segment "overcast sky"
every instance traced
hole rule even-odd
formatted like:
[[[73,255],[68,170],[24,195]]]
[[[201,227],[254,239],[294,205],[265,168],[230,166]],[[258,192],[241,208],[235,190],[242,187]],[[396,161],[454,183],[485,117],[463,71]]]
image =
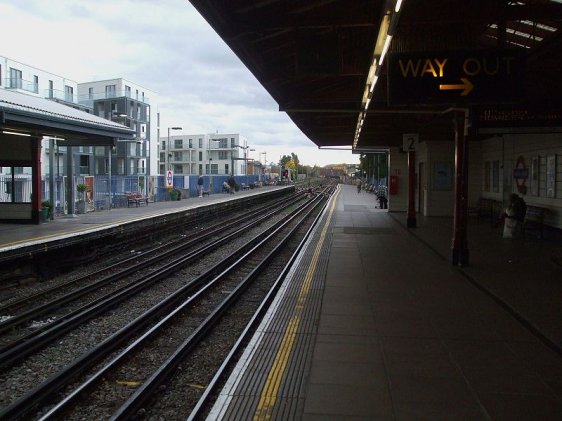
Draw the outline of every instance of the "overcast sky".
[[[267,162],[277,162],[281,155],[297,154],[303,165],[319,165],[358,162],[358,155],[352,155],[350,151],[335,151],[319,150],[291,121],[286,114],[278,111],[278,105],[187,0],[0,0],[0,54],[10,58],[79,82],[117,78],[121,77],[155,92],[161,119],[161,135],[166,136],[168,126],[182,126],[184,134],[215,133],[238,133],[246,137],[251,148],[256,149],[250,156],[259,160],[258,152],[267,152]]]

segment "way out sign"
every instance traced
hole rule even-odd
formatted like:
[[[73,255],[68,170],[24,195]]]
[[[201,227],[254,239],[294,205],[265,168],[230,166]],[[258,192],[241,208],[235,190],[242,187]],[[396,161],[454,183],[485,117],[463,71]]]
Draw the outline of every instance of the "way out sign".
[[[166,173],[166,181],[165,179],[166,184],[166,188],[173,188],[173,171],[169,170],[167,170]]]
[[[390,105],[413,104],[452,104],[512,103],[519,101],[523,95],[523,78],[524,56],[519,51],[507,50],[483,50],[482,51],[450,52],[396,53],[390,55],[388,63],[389,91],[389,101]]]

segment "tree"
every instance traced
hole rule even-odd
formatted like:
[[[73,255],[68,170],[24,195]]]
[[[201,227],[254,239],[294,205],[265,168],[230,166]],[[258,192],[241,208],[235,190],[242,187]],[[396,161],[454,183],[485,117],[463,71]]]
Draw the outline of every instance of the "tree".
[[[286,164],[290,161],[292,157],[289,155],[283,155],[280,159],[279,164],[282,166],[286,166]]]
[[[366,174],[367,178],[373,181],[377,179],[381,180],[387,177],[388,173],[386,154],[382,153],[376,153],[372,154],[365,154],[360,157],[360,172],[362,177]]]

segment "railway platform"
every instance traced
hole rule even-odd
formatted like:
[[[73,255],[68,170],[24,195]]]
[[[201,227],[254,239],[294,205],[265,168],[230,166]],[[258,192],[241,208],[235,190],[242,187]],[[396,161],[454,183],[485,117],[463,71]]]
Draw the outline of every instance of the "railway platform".
[[[562,420],[562,269],[558,263],[562,246],[560,241],[502,239],[489,223],[473,221],[469,229],[470,267],[452,268],[450,261],[451,218],[418,218],[418,228],[407,229],[405,214],[392,214],[375,208],[375,196],[357,192],[353,186],[341,186],[339,193],[325,213],[324,219],[287,279],[268,316],[262,323],[219,397],[207,419],[301,420]]]
[[[421,420],[425,419],[562,420],[562,242],[558,239],[503,239],[487,222],[472,220],[469,226],[470,267],[460,268],[450,266],[451,218],[417,218],[418,228],[406,229],[406,215],[377,209],[375,195],[357,192],[353,186],[342,185],[326,210],[321,222],[298,258],[267,315],[220,394],[207,419],[301,420]],[[147,206],[111,210],[64,218],[39,225],[0,224],[0,253],[34,244],[41,247],[50,242],[127,224],[142,217],[149,219],[204,206],[218,206],[234,196],[219,194],[173,202],[151,203]],[[279,186],[236,193],[234,199],[266,192]]]
[[[73,215],[66,215],[57,217],[53,220],[38,225],[28,224],[0,224],[0,255],[11,250],[29,246],[47,244],[55,240],[63,238],[78,237],[92,232],[106,230],[112,227],[127,224],[131,222],[146,219],[152,219],[209,205],[219,205],[234,199],[262,194],[276,189],[283,188],[282,186],[266,186],[258,189],[239,191],[233,195],[223,194],[217,194],[207,195],[201,198],[197,197],[185,198],[178,201],[149,202],[147,205],[117,208]]]

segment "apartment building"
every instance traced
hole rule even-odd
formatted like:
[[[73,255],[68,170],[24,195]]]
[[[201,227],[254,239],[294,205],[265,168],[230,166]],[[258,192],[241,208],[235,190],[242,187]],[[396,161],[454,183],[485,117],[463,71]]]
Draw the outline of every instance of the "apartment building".
[[[49,99],[80,110],[126,125],[138,133],[135,142],[118,142],[111,154],[111,163],[109,147],[72,147],[72,160],[67,159],[67,148],[54,143],[54,170],[57,175],[69,174],[85,176],[106,175],[111,172],[115,175],[156,175],[158,167],[157,144],[158,131],[157,118],[152,118],[154,104],[150,101],[156,95],[147,89],[121,78],[108,80],[79,83],[73,80],[0,55],[0,89],[8,89],[25,94]],[[49,156],[51,152],[49,139],[45,137],[42,147],[42,174],[49,174]],[[13,171],[24,173],[25,169],[16,167]],[[72,162],[72,170],[68,171],[69,162]],[[0,168],[0,174],[8,170]]]
[[[247,175],[249,156],[252,149],[248,146],[246,138],[238,134],[214,134],[172,135],[161,138],[159,156],[159,173],[163,175],[168,168],[176,175]]]
[[[24,94],[49,99],[86,112],[91,112],[91,110],[79,104],[77,94],[77,82],[73,80],[17,61],[0,55],[0,89],[5,89]],[[88,175],[93,162],[91,158],[92,148],[73,148],[73,173]],[[54,161],[56,170],[61,175],[66,173],[67,166],[66,147],[61,147],[56,150]],[[48,157],[51,152],[49,148],[49,142],[47,138],[42,143],[42,174],[49,174]],[[20,167],[14,167],[15,174],[25,174],[31,169]],[[0,174],[5,174],[12,169],[5,168],[0,168]]]
[[[136,140],[124,142],[117,141],[117,146],[112,152],[112,169],[114,175],[155,175],[157,167],[157,146],[158,128],[157,119],[151,117],[155,108],[151,102],[155,96],[154,92],[123,78],[115,78],[106,80],[78,83],[78,101],[80,105],[87,107],[96,115],[122,124],[136,131]],[[101,173],[108,158],[101,149],[95,153],[96,173]]]

